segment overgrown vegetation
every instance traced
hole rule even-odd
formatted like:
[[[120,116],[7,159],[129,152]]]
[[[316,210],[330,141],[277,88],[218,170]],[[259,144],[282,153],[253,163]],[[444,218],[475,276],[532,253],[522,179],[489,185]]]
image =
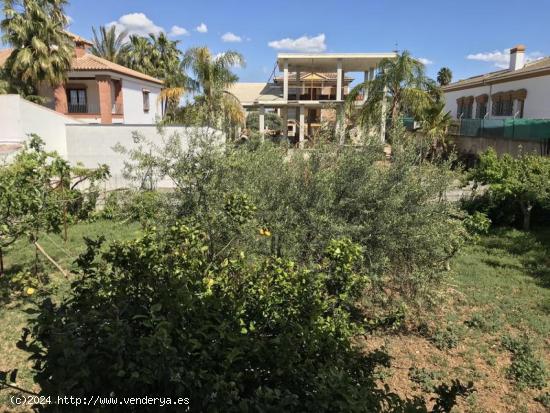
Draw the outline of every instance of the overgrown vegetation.
[[[220,146],[215,132],[204,129],[185,146],[177,135],[165,137],[164,144],[143,143],[130,151],[126,174],[140,186],[146,181],[152,186],[143,192],[115,192],[108,197],[102,211],[93,215],[122,221],[140,221],[144,236],[100,251],[101,240],[88,240],[88,251],[77,260],[70,293],[56,303],[46,296],[19,344],[33,354],[35,374],[43,394],[105,394],[110,390],[121,396],[140,390],[159,395],[194,394],[194,410],[214,408],[230,411],[285,408],[294,411],[335,409],[353,411],[413,408],[425,409],[422,399],[406,399],[376,387],[376,358],[370,358],[353,342],[367,327],[400,314],[405,319],[434,304],[449,261],[469,236],[462,223],[462,213],[442,197],[456,176],[449,161],[425,161],[415,141],[408,140],[401,129],[395,129],[393,162],[387,162],[378,143],[368,142],[354,148],[321,143],[308,153],[292,152],[272,144]],[[176,191],[162,195],[151,191],[161,176],[173,180]],[[454,403],[454,395],[468,392],[460,386],[441,391],[439,407]],[[224,366],[218,374],[213,366]],[[70,358],[71,370],[64,368]]]
[[[485,184],[489,186],[489,204],[487,209],[504,204],[508,210],[504,213],[509,218],[514,216],[513,207],[518,207],[522,215],[522,226],[524,230],[529,230],[531,225],[531,212],[536,206],[550,208],[550,158],[532,154],[522,154],[516,158],[506,154],[499,157],[491,147],[487,152],[480,157],[479,164],[471,173],[471,177],[476,184]]]

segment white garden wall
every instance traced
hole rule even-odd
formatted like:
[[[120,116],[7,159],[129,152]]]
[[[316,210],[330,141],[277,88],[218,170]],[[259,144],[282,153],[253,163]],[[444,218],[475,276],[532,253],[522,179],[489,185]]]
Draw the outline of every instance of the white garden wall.
[[[209,135],[223,143],[223,137],[221,132],[210,130],[206,128],[192,128],[177,126],[166,126],[160,130],[154,125],[67,125],[67,137],[68,159],[72,164],[81,163],[86,167],[93,168],[104,163],[110,167],[111,178],[105,185],[106,190],[131,186],[131,182],[126,181],[123,176],[123,170],[126,157],[113,149],[118,143],[128,149],[136,148],[136,144],[133,137],[136,133],[147,140],[161,146],[163,140],[172,137],[175,133],[180,139],[184,148],[188,147],[189,140],[194,136],[205,136]],[[173,184],[168,180],[164,180],[158,183],[158,188],[172,188]]]
[[[38,134],[46,143],[46,149],[50,151],[57,151],[62,157],[67,157],[66,125],[71,124],[78,124],[79,122],[71,118],[58,113],[52,110],[25,100],[18,95],[0,95],[0,143],[12,143],[23,142],[28,138],[29,134]]]
[[[56,151],[64,158],[75,164],[79,163],[86,167],[94,168],[101,164],[106,164],[110,167],[111,178],[105,185],[106,189],[113,189],[129,186],[131,183],[124,180],[122,173],[126,156],[112,150],[118,143],[130,150],[136,147],[133,137],[135,133],[158,145],[162,145],[163,140],[177,134],[185,148],[192,137],[208,137],[219,143],[224,143],[224,138],[221,132],[206,128],[191,128],[180,126],[167,126],[160,129],[154,124],[144,125],[127,125],[119,124],[107,125],[83,123],[58,113],[43,106],[32,103],[23,99],[18,95],[0,95],[0,145],[22,143],[28,139],[30,134],[38,134],[45,142],[45,148],[50,151]],[[173,185],[168,181],[161,181],[158,186],[162,188],[169,188]]]

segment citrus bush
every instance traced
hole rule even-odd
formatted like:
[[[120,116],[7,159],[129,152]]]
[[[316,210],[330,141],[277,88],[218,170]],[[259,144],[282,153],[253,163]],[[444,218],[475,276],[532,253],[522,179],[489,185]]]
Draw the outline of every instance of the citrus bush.
[[[307,268],[285,259],[273,257],[254,264],[249,264],[245,254],[213,262],[209,259],[205,234],[197,225],[176,224],[164,231],[152,230],[139,239],[112,244],[103,254],[99,252],[101,241],[88,241],[88,249],[79,259],[80,276],[72,285],[73,295],[57,304],[47,299],[40,304],[37,315],[19,346],[28,348],[35,362],[36,378],[44,395],[88,395],[190,397],[192,411],[363,411],[370,406],[375,410],[395,397],[375,388],[371,378],[374,365],[352,345],[352,337],[360,331],[350,316],[354,298],[369,280],[352,270],[359,248],[347,240],[332,243],[322,264]]]

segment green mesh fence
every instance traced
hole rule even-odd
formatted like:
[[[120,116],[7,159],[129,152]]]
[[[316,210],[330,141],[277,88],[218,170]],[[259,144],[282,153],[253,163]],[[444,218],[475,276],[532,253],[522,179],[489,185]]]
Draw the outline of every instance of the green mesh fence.
[[[545,141],[550,139],[550,119],[461,119],[458,133],[460,136],[475,137],[486,137],[505,138],[517,140],[526,140]]]

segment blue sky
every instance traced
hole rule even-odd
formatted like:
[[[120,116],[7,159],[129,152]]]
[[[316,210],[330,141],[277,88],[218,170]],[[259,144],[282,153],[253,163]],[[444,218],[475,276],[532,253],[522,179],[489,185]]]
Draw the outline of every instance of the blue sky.
[[[441,66],[448,66],[454,72],[454,80],[498,69],[497,65],[506,65],[507,49],[519,43],[526,44],[528,58],[550,55],[550,0],[463,0],[459,1],[431,0],[316,0],[277,0],[273,1],[229,0],[71,0],[66,12],[72,19],[70,30],[85,37],[91,37],[91,27],[114,22],[122,26],[132,27],[136,31],[163,30],[180,41],[182,49],[197,45],[207,45],[216,53],[229,49],[234,49],[244,54],[248,66],[237,71],[242,81],[266,81],[274,66],[277,52],[282,50],[341,52],[382,52],[407,49],[417,57],[428,60],[427,73],[433,77]]]

